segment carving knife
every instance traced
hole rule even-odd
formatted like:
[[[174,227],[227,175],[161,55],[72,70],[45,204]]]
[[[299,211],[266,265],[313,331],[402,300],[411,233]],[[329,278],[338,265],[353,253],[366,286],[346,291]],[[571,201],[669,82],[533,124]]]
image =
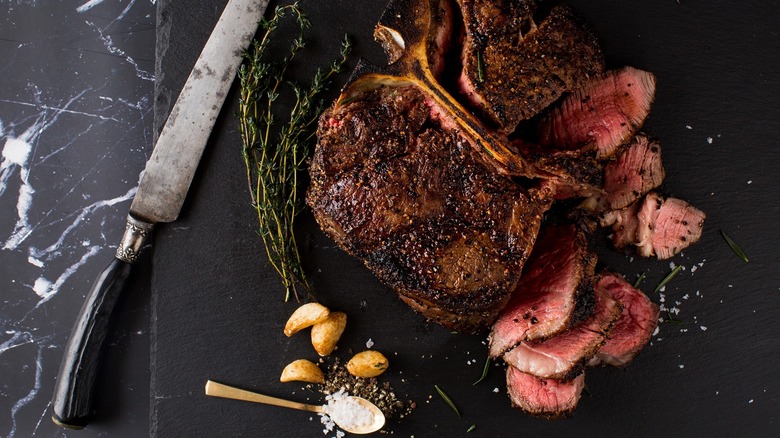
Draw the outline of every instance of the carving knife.
[[[245,50],[252,40],[269,0],[229,0],[185,84],[160,134],[142,177],[140,185],[131,206],[126,229],[112,261],[99,276],[89,293],[73,328],[65,349],[52,400],[53,421],[64,428],[83,429],[92,414],[92,395],[102,347],[107,333],[110,317],[117,299],[131,274],[133,265],[154,224],[174,221],[178,216],[211,131],[241,62]]]

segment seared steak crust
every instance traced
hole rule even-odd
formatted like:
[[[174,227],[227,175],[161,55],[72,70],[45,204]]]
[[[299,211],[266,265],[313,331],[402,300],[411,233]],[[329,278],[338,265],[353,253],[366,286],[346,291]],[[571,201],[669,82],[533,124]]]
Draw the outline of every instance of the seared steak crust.
[[[520,121],[530,118],[550,105],[564,93],[582,87],[588,79],[601,73],[604,68],[603,55],[596,39],[570,9],[564,6],[554,7],[538,26],[534,21],[535,3],[529,0],[492,0],[484,1],[460,0],[466,33],[462,54],[463,71],[459,81],[461,90],[476,107],[503,132],[512,132]]]
[[[403,299],[426,316],[444,325],[461,330],[472,330],[490,323],[507,301],[536,237],[543,214],[551,202],[549,190],[525,189],[510,178],[494,173],[457,130],[443,128],[431,116],[431,101],[414,86],[382,87],[361,93],[355,99],[327,110],[321,118],[318,133],[319,143],[310,167],[311,183],[306,199],[322,229],[344,249],[362,260],[381,280],[399,293]]]

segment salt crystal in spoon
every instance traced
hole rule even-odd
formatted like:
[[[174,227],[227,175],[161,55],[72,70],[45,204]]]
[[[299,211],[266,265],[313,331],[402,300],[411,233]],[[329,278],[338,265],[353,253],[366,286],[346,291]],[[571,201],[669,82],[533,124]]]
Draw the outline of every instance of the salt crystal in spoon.
[[[267,404],[318,413],[328,415],[338,427],[349,433],[358,434],[367,434],[377,431],[383,427],[385,422],[384,414],[377,406],[365,399],[353,396],[349,396],[340,391],[329,398],[329,403],[323,406],[300,403],[268,396],[248,391],[222,384],[209,380],[206,384],[205,391],[206,395],[218,397],[260,403]]]

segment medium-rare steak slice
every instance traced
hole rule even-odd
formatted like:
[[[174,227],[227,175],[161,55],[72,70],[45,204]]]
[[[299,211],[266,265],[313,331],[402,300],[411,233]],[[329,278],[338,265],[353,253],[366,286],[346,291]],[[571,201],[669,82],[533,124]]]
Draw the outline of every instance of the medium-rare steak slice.
[[[596,291],[608,293],[615,299],[620,301],[623,307],[623,311],[617,323],[610,333],[606,342],[597,353],[592,364],[605,364],[615,366],[624,366],[631,362],[634,358],[649,341],[658,324],[658,319],[660,311],[659,306],[649,300],[647,296],[627,282],[619,275],[611,273],[602,273],[595,287]]]
[[[625,67],[618,70],[610,71],[598,78],[590,81],[582,88],[578,89],[565,98],[560,105],[548,112],[541,120],[538,127],[539,143],[553,150],[575,150],[595,152],[598,158],[608,158],[641,127],[650,111],[650,107],[654,99],[656,80],[653,74],[630,67]]]
[[[603,56],[596,39],[568,7],[555,6],[537,27],[534,19],[535,3],[529,0],[459,0],[464,20],[465,38],[461,55],[463,68],[459,81],[460,90],[476,108],[501,131],[507,133],[514,131],[518,123],[537,114],[557,100],[563,93],[582,87],[588,80],[604,71]]]
[[[658,187],[662,182],[665,176],[665,172],[662,164],[660,143],[656,140],[651,140],[644,134],[637,134],[632,140],[627,149],[617,159],[606,164],[604,170],[603,188],[606,193],[606,199],[611,209],[621,209],[635,202],[651,190]]]
[[[543,228],[539,235],[537,242],[524,270],[522,278],[509,303],[501,313],[493,326],[490,336],[490,356],[496,358],[521,342],[547,339],[561,332],[590,315],[593,309],[591,280],[594,274],[596,256],[589,250],[585,234],[574,225],[552,225]],[[584,298],[590,299],[590,303],[583,303]]]
[[[584,387],[584,373],[580,373],[577,377],[570,381],[564,382],[552,379],[541,379],[523,372],[512,366],[508,366],[506,374],[508,395],[513,406],[533,415],[549,419],[565,418],[571,415],[576,407]]]
[[[703,223],[707,215],[686,202],[675,198],[665,198],[657,192],[649,192],[641,203],[635,203],[622,210],[612,211],[602,214],[601,226],[613,226],[613,244],[618,248],[635,246],[640,256],[649,257],[655,256],[659,259],[669,259],[700,239],[703,228]]]
[[[344,249],[360,259],[386,284],[393,288],[404,300],[429,318],[448,327],[468,331],[490,324],[509,299],[536,238],[543,214],[551,204],[551,191],[547,189],[525,189],[510,178],[496,173],[471,146],[458,129],[445,129],[432,115],[431,102],[422,91],[413,86],[395,87],[384,85],[374,89],[358,92],[346,103],[337,103],[321,116],[318,133],[318,142],[310,168],[311,182],[306,198],[321,228]]]
[[[540,342],[523,342],[504,354],[503,358],[510,365],[523,372],[545,379],[570,380],[579,374],[604,343],[621,314],[622,305],[603,288],[595,288],[595,304],[593,314],[583,322],[547,340]]]

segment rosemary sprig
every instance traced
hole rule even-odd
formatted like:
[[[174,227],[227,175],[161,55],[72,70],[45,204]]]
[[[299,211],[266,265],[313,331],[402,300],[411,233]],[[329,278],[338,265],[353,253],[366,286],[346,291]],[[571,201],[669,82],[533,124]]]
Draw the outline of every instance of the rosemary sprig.
[[[482,381],[487,377],[489,370],[489,368],[491,363],[491,359],[489,355],[488,355],[486,359],[481,377],[471,385],[476,385]]]
[[[646,277],[646,273],[642,271],[641,275],[639,275],[635,282],[633,286],[636,289],[638,289],[641,284],[645,279]]]
[[[458,417],[462,417],[458,409],[455,405],[451,398],[437,385],[434,385],[434,386],[436,390],[439,395],[450,408],[456,413]]]
[[[245,62],[239,71],[241,89],[238,115],[243,146],[242,153],[246,168],[247,182],[259,223],[258,231],[263,241],[269,261],[280,276],[285,289],[285,301],[289,300],[291,293],[299,301],[298,286],[302,286],[309,292],[310,288],[302,267],[300,255],[293,230],[293,222],[304,206],[300,197],[299,172],[308,156],[308,146],[314,134],[314,127],[323,107],[318,95],[327,87],[332,76],[341,70],[351,47],[346,36],[342,43],[340,57],[325,70],[318,69],[308,87],[286,80],[285,73],[291,62],[305,45],[304,31],[312,25],[299,8],[298,3],[276,7],[271,19],[261,21],[262,34],[253,43],[245,56]],[[286,56],[277,62],[266,61],[264,57],[273,33],[278,27],[281,20],[289,14],[293,16],[298,26],[298,34],[292,42]],[[284,87],[289,88],[295,99],[287,121],[278,127],[275,117],[275,104]]]
[[[682,265],[678,265],[657,285],[653,293],[657,293],[668,283],[682,270]]]
[[[719,230],[721,234],[734,253],[739,257],[745,262],[749,262],[749,260],[745,253],[739,245],[733,240],[722,230]]]

